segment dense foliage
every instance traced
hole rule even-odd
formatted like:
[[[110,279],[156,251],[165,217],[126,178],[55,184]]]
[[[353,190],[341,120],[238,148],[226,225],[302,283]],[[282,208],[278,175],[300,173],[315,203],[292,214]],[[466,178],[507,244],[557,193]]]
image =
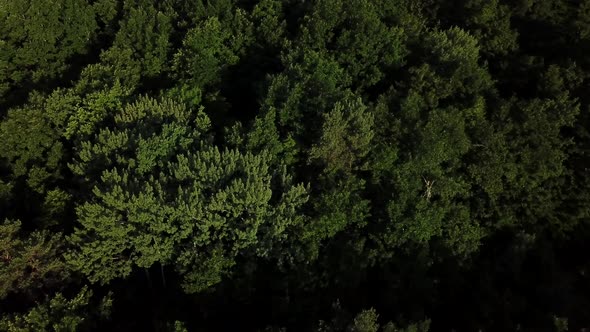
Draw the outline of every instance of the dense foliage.
[[[0,0],[0,331],[354,331],[358,332],[495,331],[579,331],[590,327],[590,23],[590,0]]]

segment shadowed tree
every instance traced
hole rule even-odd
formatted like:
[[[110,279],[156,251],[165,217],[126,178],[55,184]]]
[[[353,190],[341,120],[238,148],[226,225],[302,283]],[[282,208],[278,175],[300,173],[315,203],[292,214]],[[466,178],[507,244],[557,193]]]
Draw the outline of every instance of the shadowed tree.
[[[60,77],[70,66],[72,56],[85,54],[93,41],[94,36],[98,27],[93,7],[83,0],[65,0],[47,1],[31,0],[19,1],[1,0],[0,5],[0,34],[2,38],[0,45],[0,103],[6,101],[11,91],[24,88],[28,92],[32,86]]]

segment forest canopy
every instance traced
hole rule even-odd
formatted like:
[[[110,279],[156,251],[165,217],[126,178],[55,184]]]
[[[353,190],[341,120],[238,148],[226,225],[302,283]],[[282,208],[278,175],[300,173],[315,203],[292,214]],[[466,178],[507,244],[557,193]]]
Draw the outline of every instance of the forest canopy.
[[[0,331],[308,331],[312,332],[583,331],[590,326],[590,0],[0,0]]]

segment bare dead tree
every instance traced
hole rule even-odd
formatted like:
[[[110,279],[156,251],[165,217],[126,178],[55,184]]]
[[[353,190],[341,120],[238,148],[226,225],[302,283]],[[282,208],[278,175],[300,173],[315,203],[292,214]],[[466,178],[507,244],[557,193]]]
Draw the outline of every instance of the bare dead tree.
[[[427,201],[429,201],[432,195],[432,188],[435,182],[435,180],[427,180],[423,175],[422,177],[425,184],[425,191],[423,195],[423,197],[425,197]]]

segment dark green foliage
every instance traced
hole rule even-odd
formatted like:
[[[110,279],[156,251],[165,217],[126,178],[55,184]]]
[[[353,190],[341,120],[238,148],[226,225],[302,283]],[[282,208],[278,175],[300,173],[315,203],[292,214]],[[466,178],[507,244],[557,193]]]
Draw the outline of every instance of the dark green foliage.
[[[42,331],[78,331],[82,329],[87,329],[93,326],[93,319],[97,320],[104,319],[109,317],[112,303],[110,297],[105,297],[97,304],[91,304],[92,292],[85,286],[79,293],[70,299],[66,298],[60,293],[33,308],[26,313],[7,317],[3,317],[0,321],[0,329],[9,332]]]
[[[45,231],[34,232],[24,239],[19,234],[21,223],[17,221],[5,221],[0,227],[0,251],[1,255],[0,276],[0,300],[12,293],[32,293],[44,288],[58,287],[68,277],[69,271],[61,258],[63,250],[63,244],[60,234],[51,234]]]
[[[303,23],[301,39],[301,43],[305,48],[328,54],[333,57],[346,71],[357,87],[365,87],[371,86],[378,82],[389,68],[400,64],[406,52],[403,46],[403,37],[402,30],[394,26],[390,27],[384,24],[380,9],[373,1],[361,0],[357,1],[323,0],[316,2]]]
[[[203,88],[219,83],[230,66],[235,65],[246,48],[252,43],[253,35],[253,27],[245,12],[238,9],[226,20],[221,20],[217,17],[209,17],[187,32],[183,41],[183,47],[174,55],[173,66],[175,77],[181,84]]]
[[[189,30],[183,42],[183,49],[178,52],[174,57],[174,68],[183,84],[191,85],[195,85],[202,88],[209,84],[215,83],[220,77],[220,71],[237,62],[238,58],[229,44],[230,32],[223,28],[221,24],[217,18],[213,17],[208,19],[198,26],[193,29]]]
[[[321,321],[316,331],[321,332],[341,331],[354,332],[428,332],[430,328],[430,320],[426,320],[418,323],[408,325],[406,328],[399,328],[391,322],[389,322],[383,326],[378,323],[379,316],[375,309],[363,310],[349,320],[348,316],[339,306],[338,301],[334,306],[335,312],[335,316],[330,323]]]
[[[134,88],[139,85],[142,78],[148,80],[160,77],[169,67],[169,52],[170,36],[172,32],[172,24],[169,16],[156,8],[148,1],[141,1],[135,5],[128,3],[124,11],[125,19],[121,22],[113,43],[109,49],[101,53],[102,63],[110,67],[100,66],[103,70],[108,71],[110,80],[117,79],[127,88]]]
[[[188,0],[21,0],[0,0],[0,330],[12,331],[355,331],[359,332],[494,331],[580,331],[590,326],[589,250],[590,228],[590,1],[550,0]]]
[[[369,153],[373,135],[372,129],[373,125],[373,117],[371,113],[366,112],[366,108],[359,99],[345,104],[337,103],[329,113],[326,113],[322,130],[322,135],[318,144],[311,147],[310,154],[310,161],[315,161],[324,166],[326,173],[343,172],[347,174],[354,170],[366,169],[367,165],[364,165],[363,160]]]
[[[59,187],[59,182],[63,180],[64,176],[66,150],[63,139],[69,115],[74,112],[78,98],[66,90],[58,89],[49,96],[45,97],[35,94],[31,96],[29,104],[19,108],[10,109],[4,121],[0,125],[0,158],[5,159],[7,171],[6,178],[10,183],[19,183],[18,188],[11,188],[13,196],[9,201],[16,205],[19,200],[25,201],[24,209],[19,211],[12,208],[6,208],[4,217],[21,218],[33,215],[36,222],[43,227],[59,224],[71,197],[67,190]]]
[[[32,84],[44,83],[48,80],[57,79],[67,71],[72,56],[85,54],[92,42],[97,28],[97,24],[94,10],[86,1],[78,0],[60,0],[51,2],[35,0],[16,1],[2,0],[0,4],[0,34],[2,38],[0,45],[0,66],[2,73],[0,80],[0,102],[6,101],[10,92],[15,93],[14,89],[27,88]]]

